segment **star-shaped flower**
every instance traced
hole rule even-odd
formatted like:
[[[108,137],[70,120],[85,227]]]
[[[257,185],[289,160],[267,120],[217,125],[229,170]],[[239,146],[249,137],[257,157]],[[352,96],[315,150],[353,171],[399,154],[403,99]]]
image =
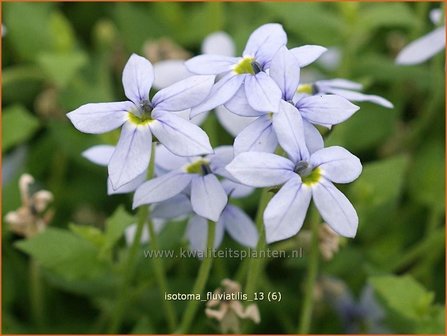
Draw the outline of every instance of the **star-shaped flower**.
[[[192,72],[198,74],[213,74],[223,76],[214,86],[207,100],[192,109],[191,116],[193,117],[198,114],[212,109],[229,101],[236,93],[241,88],[248,102],[253,109],[260,111],[277,111],[281,95],[280,90],[272,79],[268,75],[266,71],[270,66],[272,59],[278,50],[287,43],[287,37],[281,25],[272,23],[261,26],[252,33],[242,54],[242,57],[234,57],[218,55],[202,55],[194,57],[185,63],[188,69]]]
[[[133,54],[124,68],[122,80],[125,93],[129,101],[107,103],[85,104],[67,115],[76,128],[82,132],[98,134],[110,131],[122,126],[121,136],[108,165],[109,176],[113,189],[118,189],[143,173],[147,168],[150,160],[152,139],[152,134],[173,153],[186,156],[207,154],[212,152],[208,137],[205,132],[195,125],[171,113],[186,110],[202,102],[207,96],[214,82],[214,76],[193,76],[157,92],[151,101],[148,96],[154,78],[153,69],[151,63],[143,57]]]
[[[358,226],[358,215],[349,201],[332,183],[348,183],[354,180],[360,175],[362,168],[359,159],[341,147],[335,146],[321,149],[310,155],[305,145],[301,115],[295,112],[290,119],[291,124],[297,125],[295,134],[286,133],[278,139],[281,145],[287,153],[289,158],[282,157],[274,154],[257,152],[247,152],[240,154],[226,167],[228,172],[241,183],[255,187],[266,187],[282,185],[280,189],[268,204],[263,216],[266,229],[266,238],[269,243],[288,238],[296,234],[302,226],[312,197],[315,204],[324,220],[334,231],[343,236],[354,237]]]
[[[312,45],[310,56],[305,58],[305,49],[300,51],[301,61],[297,58],[295,53],[285,47],[280,48],[273,59],[269,72],[270,76],[281,90],[281,97],[278,110],[266,112],[257,111],[248,106],[244,98],[238,95],[226,106],[232,111],[243,116],[259,117],[238,134],[234,142],[235,154],[248,151],[273,152],[277,146],[279,137],[283,137],[285,133],[295,134],[297,126],[292,123],[290,119],[293,114],[301,114],[303,118],[303,130],[309,151],[313,152],[323,147],[323,140],[319,132],[312,124],[318,124],[328,127],[343,122],[359,109],[343,97],[335,95],[324,95],[300,97],[298,101],[294,102],[294,97],[300,81],[300,62],[309,61],[315,58],[315,49],[321,50]]]

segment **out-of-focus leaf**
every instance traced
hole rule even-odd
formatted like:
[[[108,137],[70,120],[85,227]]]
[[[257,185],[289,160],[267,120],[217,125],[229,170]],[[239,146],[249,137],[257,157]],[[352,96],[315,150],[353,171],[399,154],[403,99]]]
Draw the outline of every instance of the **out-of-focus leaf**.
[[[350,119],[340,125],[336,125],[326,141],[326,146],[337,145],[342,146],[353,152],[357,152],[369,149],[379,145],[387,139],[391,135],[394,130],[397,117],[396,111],[388,109],[368,103],[363,103],[359,111],[353,115]],[[368,131],[364,132],[366,128]]]
[[[105,242],[105,238],[103,232],[99,229],[95,227],[87,225],[82,225],[70,224],[69,229],[74,233],[86,240],[91,242],[93,244],[99,248],[103,246]]]
[[[48,228],[43,232],[29,239],[18,242],[16,245],[19,249],[28,254],[43,266],[66,278],[71,280],[93,278],[105,270],[105,264],[99,260],[97,256],[98,252],[97,248],[90,242],[68,231],[54,228]]]
[[[2,115],[2,153],[14,146],[26,142],[36,131],[39,127],[39,120],[35,117],[21,105],[14,105],[3,110]]]
[[[51,48],[52,44],[52,36],[49,27],[50,13],[55,4],[47,3],[25,3],[27,2],[15,3],[10,3],[4,4],[4,16],[5,24],[8,30],[8,38],[16,51],[20,57],[26,60],[32,60],[42,52]]]
[[[327,3],[300,3],[288,2],[286,3],[272,2],[263,3],[271,13],[277,16],[279,20],[284,22],[288,30],[300,36],[305,43],[318,44],[329,46],[335,45],[341,42],[343,37],[344,24],[338,17],[336,12],[330,10]]]
[[[43,53],[37,58],[38,62],[47,73],[48,75],[55,84],[60,87],[65,87],[73,78],[82,67],[86,65],[88,59],[85,53],[81,52],[75,52],[67,54],[47,53]]]
[[[408,186],[411,197],[416,201],[430,208],[436,208],[442,211],[445,207],[445,149],[442,141],[432,141],[425,143],[415,154],[411,163],[411,167],[409,174]]]
[[[422,316],[428,313],[434,298],[433,293],[429,292],[420,284],[409,275],[403,276],[395,276],[388,275],[384,276],[377,276],[370,279],[371,284],[378,295],[387,305],[387,306],[406,318],[420,320]]]
[[[386,27],[413,27],[420,24],[420,22],[413,11],[410,8],[408,4],[395,2],[391,3],[360,4],[364,7],[359,11],[359,15],[357,28],[363,33],[372,31],[379,28]]]
[[[350,199],[354,204],[359,216],[360,222],[360,233],[363,235],[373,235],[377,233],[389,223],[392,222],[392,213],[395,209],[403,188],[404,177],[408,166],[408,158],[405,156],[397,156],[392,158],[371,163],[365,164],[361,176],[351,186],[349,190]]]
[[[29,104],[34,102],[34,98],[39,92],[46,77],[45,72],[36,65],[25,65],[21,64],[14,66],[8,67],[2,70],[2,102],[4,105],[12,103],[18,103]]]
[[[105,237],[105,243],[101,251],[102,254],[107,253],[114,245],[123,235],[125,229],[130,225],[135,222],[135,218],[126,211],[123,206],[119,206],[115,211],[110,218],[108,218],[106,222]]]
[[[49,20],[49,27],[52,37],[52,45],[54,52],[65,53],[69,52],[73,50],[76,44],[76,40],[74,32],[69,20],[60,12],[56,11],[51,13]]]

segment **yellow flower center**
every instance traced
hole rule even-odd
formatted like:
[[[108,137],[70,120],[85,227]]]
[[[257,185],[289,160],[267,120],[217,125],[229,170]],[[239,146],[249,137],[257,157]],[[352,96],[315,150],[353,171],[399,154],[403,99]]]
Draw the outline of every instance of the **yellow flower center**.
[[[205,159],[200,159],[186,166],[186,172],[191,174],[195,174],[206,175],[211,173],[211,171],[209,165],[209,161]]]
[[[255,73],[254,67],[253,64],[255,61],[255,59],[251,57],[244,57],[239,63],[234,66],[234,71],[238,74],[250,74],[254,75]]]
[[[302,177],[302,181],[305,185],[310,186],[314,185],[314,184],[318,183],[321,177],[321,169],[318,167],[313,170],[312,171],[309,175]]]
[[[312,94],[313,92],[313,88],[311,84],[300,84],[297,89],[297,93],[303,93]]]
[[[143,113],[140,117],[130,112],[128,112],[128,120],[133,123],[137,125],[146,125],[152,122],[153,120],[148,113]]]

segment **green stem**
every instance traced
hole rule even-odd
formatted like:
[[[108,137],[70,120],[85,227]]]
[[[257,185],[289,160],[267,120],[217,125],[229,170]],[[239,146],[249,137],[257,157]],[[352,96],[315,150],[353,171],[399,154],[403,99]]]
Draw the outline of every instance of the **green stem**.
[[[256,226],[259,233],[259,239],[256,247],[256,251],[260,251],[265,249],[266,244],[265,237],[265,232],[263,218],[264,211],[271,198],[274,195],[268,191],[268,188],[263,188],[260,201],[256,216]],[[250,300],[255,292],[257,287],[257,283],[262,264],[262,258],[253,258],[249,260],[246,285],[245,292]]]
[[[164,266],[162,260],[156,256],[152,258],[156,279],[162,295],[162,300],[165,313],[167,319],[168,325],[170,331],[174,331],[177,324],[177,320],[175,311],[171,301],[167,300],[164,300],[164,294],[169,292],[166,277]],[[153,221],[148,217],[148,224],[150,239],[150,248],[155,251],[159,250],[158,240],[157,235],[154,228]]]
[[[319,256],[318,235],[320,220],[318,212],[316,208],[312,206],[310,223],[312,236],[311,237],[310,254],[309,258],[308,271],[305,288],[303,304],[301,312],[300,324],[298,329],[298,333],[303,334],[309,334],[314,303],[314,290],[317,277]]]
[[[216,224],[212,221],[208,221],[208,229],[207,248],[204,255],[204,258],[200,267],[198,274],[192,293],[195,294],[201,294],[203,291],[207,282],[212,264],[212,256],[210,252],[213,250],[215,234],[215,228]],[[186,334],[190,327],[196,312],[198,308],[199,301],[193,300],[188,302],[188,305],[182,319],[181,324],[179,329],[176,333],[182,334]]]
[[[42,328],[44,324],[44,317],[43,294],[43,290],[41,278],[40,267],[36,260],[31,259],[29,264],[30,270],[30,295],[31,309],[34,323],[39,332]]]
[[[134,276],[137,259],[138,251],[140,247],[143,230],[149,215],[149,206],[141,206],[138,210],[137,215],[138,219],[136,232],[131,246],[129,250],[124,268],[124,277],[120,291],[120,295],[117,301],[114,312],[112,314],[111,323],[109,329],[109,333],[114,334],[118,332],[121,326],[123,319],[125,310],[129,300],[129,292]],[[155,156],[155,142],[152,145],[152,152],[147,175],[149,179],[152,178],[154,172]]]

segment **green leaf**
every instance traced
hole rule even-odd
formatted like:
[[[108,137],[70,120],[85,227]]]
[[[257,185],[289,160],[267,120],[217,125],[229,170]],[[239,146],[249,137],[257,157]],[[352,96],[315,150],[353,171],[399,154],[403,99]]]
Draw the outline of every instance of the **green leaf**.
[[[445,165],[444,160],[440,159],[444,157],[445,150],[443,142],[434,140],[432,140],[425,143],[415,154],[411,163],[411,169],[409,172],[409,177],[408,186],[411,197],[417,202],[430,208],[435,208],[441,211],[444,211],[445,205]]]
[[[348,120],[340,125],[336,125],[326,141],[326,146],[336,145],[340,145],[353,152],[357,152],[375,147],[382,143],[392,134],[395,129],[395,124],[397,120],[397,115],[396,111],[377,106],[368,103],[360,104],[362,108]],[[367,133],[364,129],[368,129]]]
[[[99,248],[100,248],[104,245],[105,241],[105,237],[102,231],[99,229],[95,227],[87,225],[83,225],[69,224],[69,229],[74,233],[86,240],[89,241],[93,244]]]
[[[414,13],[406,3],[396,3],[370,4],[362,4],[364,7],[359,11],[359,15],[357,29],[363,32],[370,32],[379,28],[386,27],[412,27],[421,25]]]
[[[403,276],[385,275],[387,276],[377,276],[370,279],[370,282],[378,296],[391,310],[403,317],[413,321],[421,321],[430,313],[432,303],[434,298],[434,294],[428,291],[420,284],[409,275]]]
[[[360,220],[360,230],[363,235],[372,235],[379,234],[382,229],[392,221],[392,211],[396,210],[397,202],[403,189],[404,178],[408,164],[408,157],[401,155],[392,158],[365,164],[361,176],[349,187],[350,197],[358,213]]]
[[[13,47],[20,57],[26,60],[33,60],[43,51],[49,50],[52,45],[51,33],[48,24],[50,17],[50,13],[55,4],[43,3],[24,3],[10,3],[4,4],[4,14],[5,24],[8,30],[8,38]]]
[[[308,43],[326,45],[335,45],[343,40],[343,36],[344,24],[334,12],[328,9],[328,4],[314,3],[295,3],[291,2],[283,3],[266,2],[261,4],[266,6],[269,11],[280,20],[284,22],[288,31],[295,33],[301,37],[304,43]]]
[[[105,241],[104,245],[101,250],[101,254],[104,254],[111,250],[117,241],[122,237],[125,230],[128,226],[135,222],[135,218],[129,214],[125,210],[123,206],[119,206],[112,215],[106,222],[105,237]]]
[[[32,137],[39,127],[39,120],[35,117],[21,105],[14,105],[4,109],[2,113],[3,122],[2,123],[2,153],[14,146],[25,142]]]
[[[38,62],[46,72],[51,79],[58,86],[63,88],[68,84],[79,71],[81,69],[87,64],[88,59],[85,53],[81,52],[74,52],[69,54],[47,53],[43,53],[37,58]]]
[[[20,241],[16,245],[19,249],[28,254],[43,266],[69,280],[94,278],[100,274],[105,270],[105,263],[101,262],[97,257],[98,251],[96,247],[90,242],[69,231],[53,228],[48,228],[43,232],[29,239]]]
[[[49,28],[52,36],[53,48],[54,51],[62,53],[67,53],[71,51],[75,48],[76,42],[75,34],[69,20],[59,11],[55,11],[50,14],[49,23]]]

